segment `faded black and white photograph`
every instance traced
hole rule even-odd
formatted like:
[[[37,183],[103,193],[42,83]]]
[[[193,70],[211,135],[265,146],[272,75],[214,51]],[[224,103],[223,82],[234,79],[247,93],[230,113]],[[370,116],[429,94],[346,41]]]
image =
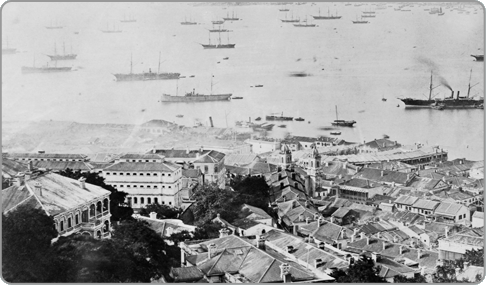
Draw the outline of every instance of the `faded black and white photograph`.
[[[4,283],[386,283],[480,283],[484,277],[484,78],[485,6],[477,2],[19,2],[7,2],[2,5],[2,275]]]

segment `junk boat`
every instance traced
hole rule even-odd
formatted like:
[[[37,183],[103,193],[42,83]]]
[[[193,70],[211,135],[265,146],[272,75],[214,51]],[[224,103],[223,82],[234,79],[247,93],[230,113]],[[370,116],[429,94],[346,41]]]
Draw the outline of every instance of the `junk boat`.
[[[179,79],[180,77],[180,73],[160,73],[160,52],[159,55],[159,61],[157,73],[152,73],[150,68],[148,72],[138,73],[134,73],[132,72],[133,68],[132,60],[132,56],[131,55],[130,66],[130,73],[128,74],[113,74],[116,78],[117,81],[131,81],[154,80],[162,80]]]
[[[484,55],[470,55],[475,58],[476,61],[484,61]]]
[[[477,105],[484,104],[484,98],[479,99],[475,99],[470,96],[470,91],[475,85],[471,86],[472,69],[471,68],[470,78],[468,86],[467,97],[459,97],[460,93],[461,92],[457,91],[457,96],[458,97],[454,98],[454,92],[455,91],[451,90],[451,96],[443,99],[432,99],[432,90],[439,86],[433,87],[433,82],[432,71],[431,74],[431,78],[429,90],[429,95],[428,99],[401,98],[397,98],[405,103],[406,107],[414,108],[425,107],[430,107],[430,105],[436,102],[443,104],[447,108],[475,108]]]
[[[18,51],[17,50],[16,48],[9,48],[8,39],[7,37],[6,44],[6,48],[2,48],[2,55],[5,54],[14,54]]]
[[[124,14],[124,18],[123,20],[119,20],[121,21],[119,22],[130,23],[138,21],[135,19],[134,19],[133,15],[129,15],[129,16],[128,20],[125,16]]]
[[[292,121],[293,119],[293,117],[287,117],[283,116],[283,111],[280,116],[276,115],[267,115],[266,118],[267,121]]]
[[[305,119],[301,117],[297,117],[299,118],[296,118],[293,120],[298,121],[305,121]]]
[[[332,125],[336,126],[340,126],[353,127],[353,125],[357,122],[353,120],[351,121],[339,120],[338,117],[338,113],[337,106],[335,106],[336,112],[336,121],[335,119],[332,123]]]
[[[72,53],[72,46],[71,48],[71,52],[70,54],[66,54],[65,51],[65,46],[63,42],[63,53],[62,55],[58,55],[57,52],[56,45],[55,43],[54,50],[54,55],[46,55],[48,56],[52,59],[50,60],[72,60],[76,59],[77,55]]]
[[[232,97],[232,99],[243,99],[243,97]]]
[[[319,15],[315,16],[311,16],[316,20],[330,20],[339,19],[343,16],[333,15],[331,15],[328,7],[328,15],[326,16],[321,16],[320,9],[319,10]]]
[[[185,115],[179,114],[177,115],[176,116],[176,117],[181,118]]]

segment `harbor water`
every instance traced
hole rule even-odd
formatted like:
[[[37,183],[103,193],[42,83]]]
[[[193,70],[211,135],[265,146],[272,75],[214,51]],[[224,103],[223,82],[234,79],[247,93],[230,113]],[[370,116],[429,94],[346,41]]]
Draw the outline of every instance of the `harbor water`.
[[[449,152],[449,157],[482,160],[484,156],[484,109],[457,110],[407,109],[398,97],[426,98],[429,92],[430,74],[433,70],[433,96],[440,98],[450,96],[451,92],[446,85],[466,96],[472,69],[470,96],[484,96],[484,63],[475,61],[471,54],[484,54],[484,10],[479,4],[457,7],[467,12],[445,8],[443,17],[423,10],[438,7],[435,3],[406,7],[412,11],[396,11],[398,3],[387,4],[385,9],[377,9],[375,4],[322,3],[299,5],[259,5],[235,6],[182,3],[8,3],[3,10],[3,45],[8,36],[10,47],[18,48],[18,53],[2,56],[2,121],[60,120],[93,123],[122,123],[139,124],[152,119],[160,119],[191,126],[198,122],[208,125],[210,115],[216,127],[233,127],[236,121],[252,119],[275,113],[296,117],[304,117],[305,121],[282,122],[287,128],[275,128],[267,136],[280,138],[288,134],[307,136],[329,135],[332,130],[339,130],[343,139],[354,142],[368,141],[388,135],[390,139],[406,144],[439,145]],[[75,60],[57,62],[57,66],[73,66],[73,72],[21,74],[21,66],[54,65],[45,54],[52,54],[55,42],[59,54],[65,42],[66,52],[79,54]],[[231,93],[243,100],[194,103],[160,103],[161,94],[181,95],[194,89],[199,93]],[[113,73],[130,73],[130,56],[133,60],[133,72],[158,71],[159,51],[161,55],[160,71],[178,72],[187,77],[177,80],[116,82]],[[212,22],[234,12],[241,20],[223,24],[231,33],[221,33],[221,43],[236,43],[235,49],[203,49],[202,44],[218,42],[218,33],[208,33]],[[313,28],[299,28],[279,20],[292,15],[318,25]],[[330,126],[336,118],[335,105],[340,119],[358,121],[353,128]],[[351,23],[365,11],[376,11],[376,18],[366,18],[371,23],[358,25]],[[328,12],[342,16],[339,20],[313,20],[310,15],[317,15],[320,9],[322,15]],[[122,23],[123,15],[134,14],[135,23]],[[45,29],[53,22],[61,23],[65,28],[56,30]],[[199,25],[180,25],[184,18],[195,20]],[[121,29],[122,33],[102,33],[107,28]],[[291,12],[279,12],[282,7],[288,8]],[[294,72],[308,76],[291,76]]]

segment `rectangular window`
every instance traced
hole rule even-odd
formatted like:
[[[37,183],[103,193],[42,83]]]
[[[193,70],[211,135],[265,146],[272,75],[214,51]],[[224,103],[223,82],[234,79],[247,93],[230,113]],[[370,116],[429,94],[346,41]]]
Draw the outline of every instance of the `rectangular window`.
[[[134,204],[137,204],[138,202],[138,201],[137,197],[134,197]]]
[[[149,160],[146,160],[146,162],[149,162]]]
[[[148,205],[149,204],[151,204],[151,198],[147,198]]]
[[[144,185],[140,185],[140,188],[144,188]]]
[[[169,172],[168,174],[169,178],[171,175]]]
[[[134,188],[137,188],[137,185],[133,185]]]
[[[165,173],[162,173],[162,176],[165,176]]]
[[[115,173],[114,171],[113,175],[117,175],[116,171]]]
[[[169,202],[169,205],[172,205],[172,202]]]
[[[154,198],[154,203],[157,204],[158,204],[158,198]]]
[[[204,171],[207,175],[208,171],[208,167],[206,164],[204,167]]]
[[[147,185],[147,188],[151,188],[151,186],[149,185]]]
[[[151,174],[150,173],[146,173],[146,176],[151,176]]]
[[[140,199],[140,203],[143,204],[144,204],[144,199],[142,196]]]

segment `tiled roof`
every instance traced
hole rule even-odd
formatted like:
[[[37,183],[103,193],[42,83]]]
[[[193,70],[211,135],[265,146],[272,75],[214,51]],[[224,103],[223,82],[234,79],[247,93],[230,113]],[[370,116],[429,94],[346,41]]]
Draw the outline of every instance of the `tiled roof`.
[[[2,161],[2,174],[12,177],[16,175],[20,172],[24,172],[28,171],[28,168],[26,164],[18,162],[19,161],[9,159],[7,158],[3,158]]]
[[[127,154],[125,154],[119,157],[119,159],[163,159],[163,156],[156,154],[149,153],[147,154],[129,153]]]
[[[152,219],[148,217],[140,216],[136,218],[144,221],[148,223],[150,227],[157,233],[164,237],[170,237],[173,233],[177,233],[183,231],[193,232],[196,227],[194,226],[184,224],[183,222],[171,219]]]
[[[50,169],[57,171],[59,171],[64,170],[68,168],[74,170],[89,171],[93,169],[92,165],[86,162],[82,161],[33,161],[32,164],[35,168],[39,168]]]
[[[53,159],[69,159],[84,160],[88,157],[86,155],[78,154],[69,154],[49,153],[9,153],[8,152],[7,157],[12,158],[27,158],[34,159],[32,158]]]
[[[331,216],[333,217],[340,218],[344,218],[350,211],[350,209],[346,207],[342,207],[340,208],[334,212]]]
[[[174,281],[178,283],[183,282],[192,282],[197,281],[204,277],[204,275],[196,266],[193,266],[189,267],[171,268],[171,275],[174,279]]]
[[[198,150],[194,150],[174,149],[155,149],[155,154],[157,154],[161,155],[166,158],[171,158],[175,159],[180,158],[194,158],[194,159],[198,158],[198,157],[206,154],[209,153],[209,150],[202,150],[202,153]],[[149,153],[153,153],[153,150],[149,152]]]
[[[169,172],[173,172],[181,167],[180,165],[170,162],[118,162],[104,169],[104,171],[154,171]]]
[[[225,165],[234,166],[243,166],[248,165],[255,161],[259,159],[258,155],[256,154],[251,153],[241,154],[229,153],[231,154],[226,155],[224,159],[224,163]]]
[[[472,216],[473,218],[484,219],[484,212],[477,211],[476,210]]]
[[[140,125],[143,127],[161,127],[176,126],[176,124],[164,120],[160,120],[154,119],[155,120],[151,120]]]
[[[433,211],[439,204],[439,202],[423,199],[418,199],[413,205],[413,207],[423,209],[431,210]]]
[[[85,182],[85,189],[81,188],[80,182],[76,180],[53,173],[47,173],[28,180],[21,187],[13,186],[7,188],[2,191],[2,207],[4,212],[11,210],[17,206],[27,200],[35,201],[32,199],[33,195],[39,205],[45,210],[47,214],[53,216],[76,208],[82,205],[110,194],[110,191]],[[36,182],[42,184],[42,195],[34,191]]]
[[[249,215],[245,218],[254,219],[272,219],[272,217],[262,209],[260,208],[245,204],[243,204],[241,211],[243,212],[247,210],[249,213]]]
[[[386,182],[390,183],[394,182],[400,184],[404,184],[410,179],[408,178],[410,174],[405,173],[396,171],[383,170],[368,168],[362,168],[355,176],[355,177],[372,180],[379,182]],[[381,176],[381,173],[383,173],[383,176]]]
[[[401,196],[397,198],[394,202],[396,204],[402,204],[411,206],[412,205],[416,202],[417,202],[418,198],[416,197],[401,195]]]
[[[340,226],[330,222],[326,222],[314,231],[313,234],[314,237],[319,240],[330,242],[338,240],[342,231],[343,231],[343,227]]]
[[[451,216],[455,216],[462,208],[465,208],[465,206],[458,204],[453,203],[441,202],[435,211],[435,214]]]
[[[201,174],[201,170],[199,169],[182,169],[182,176],[188,178],[198,178]]]

